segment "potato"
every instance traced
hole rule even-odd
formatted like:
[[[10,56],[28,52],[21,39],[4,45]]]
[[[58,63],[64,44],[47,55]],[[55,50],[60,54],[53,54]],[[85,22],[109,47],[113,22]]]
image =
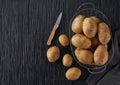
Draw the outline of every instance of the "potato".
[[[81,48],[76,48],[74,52],[75,56],[79,56],[80,54],[80,52]]]
[[[97,36],[96,36],[92,38],[91,39],[92,46],[91,46],[94,50],[100,43]]]
[[[65,75],[68,80],[76,80],[80,78],[81,74],[81,70],[78,68],[76,67],[72,67],[67,70]]]
[[[96,49],[94,53],[94,59],[95,65],[100,65],[100,66],[105,64],[108,60],[108,53],[107,48],[103,45],[99,45]]]
[[[91,45],[91,40],[82,34],[77,34],[73,35],[73,36],[71,40],[73,46],[81,48],[89,48]]]
[[[73,59],[71,55],[69,54],[65,54],[63,57],[62,62],[64,66],[68,67],[72,65],[73,61]]]
[[[92,16],[89,18],[92,18],[97,24],[100,23],[99,17],[98,19],[96,16]]]
[[[75,51],[76,58],[77,58],[80,63],[85,64],[91,65],[93,62],[93,53],[89,50],[81,49],[77,48]]]
[[[91,18],[85,18],[83,22],[83,32],[88,38],[92,38],[95,37],[95,36],[97,32],[97,23]]]
[[[61,34],[59,37],[59,41],[61,45],[65,47],[69,45],[69,40],[67,36],[65,34]]]
[[[75,18],[72,23],[72,31],[75,33],[82,33],[83,19],[84,21],[85,16],[81,15],[80,15],[76,17]]]
[[[60,51],[58,47],[57,46],[54,46],[50,47],[47,51],[47,58],[49,62],[54,62],[58,60],[60,56]]]
[[[99,41],[103,44],[106,44],[110,41],[111,37],[109,28],[107,24],[103,22],[99,24],[98,27],[98,37]]]

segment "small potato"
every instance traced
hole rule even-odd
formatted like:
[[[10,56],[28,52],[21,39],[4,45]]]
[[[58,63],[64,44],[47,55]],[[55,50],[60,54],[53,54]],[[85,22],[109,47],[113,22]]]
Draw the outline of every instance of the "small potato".
[[[78,16],[73,20],[72,25],[72,31],[75,33],[82,33],[83,19],[84,21],[85,16],[81,15]]]
[[[77,34],[73,35],[73,36],[71,40],[73,46],[81,48],[89,48],[91,45],[91,40],[82,34]]]
[[[99,24],[98,27],[98,37],[99,41],[103,44],[106,44],[110,41],[111,37],[109,28],[107,24],[103,22]]]
[[[91,38],[91,40],[92,46],[91,46],[93,49],[97,47],[100,43],[97,36],[93,38]]]
[[[58,47],[57,46],[54,46],[50,47],[47,51],[47,58],[49,62],[54,62],[58,60],[60,56],[60,51]]]
[[[92,52],[88,50],[82,49],[77,48],[75,51],[76,58],[78,59],[80,63],[84,64],[88,64],[89,65],[93,64],[93,53]]]
[[[62,62],[64,66],[68,67],[72,65],[73,61],[73,59],[71,55],[69,54],[65,54],[63,57],[63,58]]]
[[[59,41],[61,45],[65,47],[69,45],[69,40],[67,36],[65,34],[61,34],[59,37]]]
[[[83,22],[83,32],[88,38],[92,38],[95,37],[95,36],[97,32],[97,23],[91,18],[85,18]]]
[[[98,19],[96,16],[92,16],[89,18],[92,18],[97,24],[100,23],[99,17]]]
[[[72,67],[67,70],[65,75],[68,80],[76,80],[80,78],[81,74],[81,70],[78,68],[76,67]]]
[[[108,53],[107,48],[103,45],[99,45],[95,51],[94,54],[94,61],[95,65],[104,65],[108,60]]]

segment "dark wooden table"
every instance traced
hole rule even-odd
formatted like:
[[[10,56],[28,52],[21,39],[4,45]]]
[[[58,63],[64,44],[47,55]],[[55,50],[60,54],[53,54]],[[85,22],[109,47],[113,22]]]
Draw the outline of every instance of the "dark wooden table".
[[[65,77],[65,73],[68,68],[65,68],[62,64],[61,59],[62,61],[62,56],[66,53],[70,53],[70,51],[69,47],[65,48],[61,47],[58,42],[58,36],[62,33],[68,35],[69,24],[70,20],[76,11],[79,6],[83,3],[90,2],[92,3],[107,16],[109,20],[112,27],[112,32],[114,33],[119,27],[120,29],[120,0],[0,0],[0,85],[85,85],[84,81],[89,74],[86,69],[80,67],[75,61],[72,66],[76,66],[81,68],[83,72],[82,76],[79,80],[75,81],[68,81]],[[63,16],[59,29],[58,29],[54,40],[52,44],[53,45],[58,45],[61,50],[61,56],[58,62],[52,63],[52,64],[47,61],[46,54],[46,49],[47,51],[48,47],[46,44],[49,35],[56,20],[56,19],[61,11],[63,11]]]

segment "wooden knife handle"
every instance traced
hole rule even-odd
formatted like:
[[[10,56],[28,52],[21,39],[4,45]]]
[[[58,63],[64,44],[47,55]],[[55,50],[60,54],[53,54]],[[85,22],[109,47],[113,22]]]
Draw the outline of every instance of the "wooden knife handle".
[[[57,27],[58,26],[54,26],[52,31],[48,39],[47,44],[47,45],[51,45],[51,43],[54,37]]]

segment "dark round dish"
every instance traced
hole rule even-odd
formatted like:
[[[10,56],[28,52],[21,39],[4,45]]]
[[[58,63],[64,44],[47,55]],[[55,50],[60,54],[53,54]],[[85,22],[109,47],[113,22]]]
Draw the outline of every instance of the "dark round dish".
[[[91,65],[82,64],[80,61],[79,62],[74,53],[75,48],[71,43],[70,45],[72,53],[73,56],[76,62],[81,66],[87,69],[89,69],[87,70],[91,73],[98,73],[104,71],[107,65],[111,60],[113,58],[114,52],[113,42],[113,38],[111,37],[111,39],[109,43],[108,44],[109,58],[106,64],[101,66]],[[69,32],[69,36],[70,40],[71,38],[75,33],[72,32],[71,26],[73,21],[75,17],[79,15],[83,15],[87,17],[91,16],[95,16],[99,18],[101,22],[105,22],[107,25],[108,23],[108,25],[110,29],[110,32],[111,30],[111,25],[110,27],[109,21],[105,15],[100,11],[94,8],[87,8],[79,10],[78,10],[74,16],[72,18],[70,22]],[[111,32],[111,36],[112,36],[112,32]]]

